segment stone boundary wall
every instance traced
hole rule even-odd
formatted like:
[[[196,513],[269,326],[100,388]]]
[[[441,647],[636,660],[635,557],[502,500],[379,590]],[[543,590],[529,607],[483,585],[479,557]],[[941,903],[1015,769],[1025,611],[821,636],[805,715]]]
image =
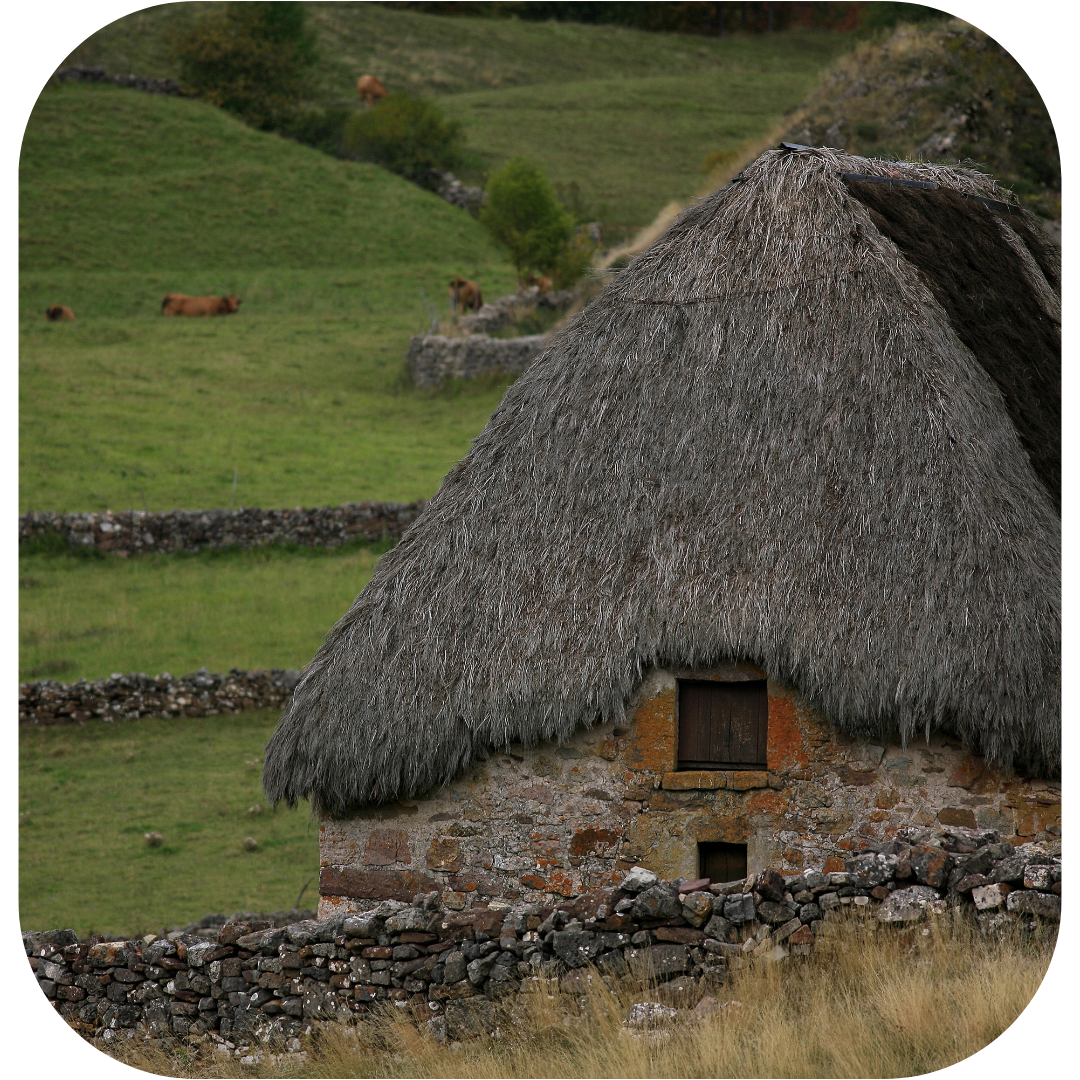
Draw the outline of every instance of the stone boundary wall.
[[[574,301],[583,297],[579,289],[554,290],[541,294],[539,287],[534,285],[513,294],[508,294],[486,303],[474,314],[461,316],[458,326],[470,333],[490,333],[511,323],[514,319],[538,308],[560,310],[569,308]]]
[[[426,505],[425,499],[410,503],[378,502],[347,503],[336,506],[271,510],[255,508],[154,512],[132,510],[79,513],[31,512],[19,516],[19,545],[36,538],[59,534],[73,547],[93,548],[122,556],[148,552],[198,552],[205,549],[248,548],[271,544],[288,544],[317,547],[333,547],[357,540],[372,542],[398,539]]]
[[[120,75],[110,75],[102,67],[90,67],[78,65],[57,70],[52,77],[61,82],[69,81],[82,82],[107,82],[118,86],[140,90],[144,92],[177,96],[198,96],[193,92],[186,92],[174,80],[151,78],[132,74]]]
[[[485,333],[475,333],[463,338],[429,334],[418,334],[410,340],[407,356],[407,362],[413,384],[417,387],[439,386],[445,379],[471,379],[484,374],[496,372],[518,374],[528,368],[547,342],[549,336],[545,334],[506,339],[491,338]]]
[[[436,892],[416,895],[411,904],[387,899],[365,911],[283,926],[239,918],[220,927],[214,938],[191,932],[134,941],[79,941],[72,930],[23,933],[25,952],[43,991],[66,1022],[89,1037],[198,1036],[237,1040],[254,1037],[294,1040],[321,1020],[350,1020],[386,1000],[415,1011],[439,1038],[459,1038],[489,1027],[493,1001],[509,993],[539,989],[542,975],[557,979],[563,992],[581,992],[592,978],[632,977],[650,985],[661,1007],[690,1007],[724,979],[725,969],[757,957],[776,962],[811,951],[825,921],[848,909],[885,927],[910,925],[958,909],[969,909],[985,933],[1016,924],[1029,932],[1060,920],[1061,847],[1044,843],[1012,847],[991,831],[954,828],[935,831],[912,829],[910,838],[871,847],[847,861],[845,871],[826,874],[813,869],[786,878],[772,868],[735,882],[661,881],[651,871],[635,866],[617,887],[581,895],[556,907],[493,902],[447,906]]]
[[[82,680],[69,684],[46,680],[21,684],[19,690],[19,722],[44,726],[65,723],[82,723],[94,719],[109,721],[147,717],[200,717],[265,708],[285,708],[300,677],[300,671],[279,669],[246,671],[233,668],[225,676],[202,669],[178,679],[166,672],[155,677],[140,673],[120,674],[92,681]]]

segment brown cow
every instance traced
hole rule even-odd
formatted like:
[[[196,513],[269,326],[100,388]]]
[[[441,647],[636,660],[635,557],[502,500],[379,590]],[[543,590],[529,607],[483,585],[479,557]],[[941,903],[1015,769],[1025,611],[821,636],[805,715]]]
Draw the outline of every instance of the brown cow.
[[[63,305],[52,305],[46,309],[46,317],[49,322],[64,321],[75,321],[75,314],[71,308]]]
[[[457,313],[459,309],[464,310],[472,309],[478,312],[483,304],[480,287],[474,282],[460,277],[456,277],[449,282],[450,305],[453,312]]]
[[[526,287],[536,286],[541,294],[545,294],[553,289],[553,282],[551,278],[546,276],[540,276],[530,272],[523,277],[522,282]]]
[[[380,99],[389,95],[379,76],[365,75],[358,79],[357,87],[358,99],[367,101],[368,105],[373,105]]]
[[[235,295],[194,297],[181,294],[168,294],[163,298],[161,309],[163,316],[197,316],[226,315],[236,312],[241,301]]]

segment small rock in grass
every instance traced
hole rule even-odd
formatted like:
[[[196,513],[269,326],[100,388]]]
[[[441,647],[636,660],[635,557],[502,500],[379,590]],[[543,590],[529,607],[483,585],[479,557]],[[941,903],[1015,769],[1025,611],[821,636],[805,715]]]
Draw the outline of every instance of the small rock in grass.
[[[259,842],[254,838],[249,836],[244,838],[241,843],[244,850],[253,852],[259,850]]]
[[[159,847],[163,842],[163,835],[157,831],[152,831],[144,834],[144,838],[145,842],[148,847]]]

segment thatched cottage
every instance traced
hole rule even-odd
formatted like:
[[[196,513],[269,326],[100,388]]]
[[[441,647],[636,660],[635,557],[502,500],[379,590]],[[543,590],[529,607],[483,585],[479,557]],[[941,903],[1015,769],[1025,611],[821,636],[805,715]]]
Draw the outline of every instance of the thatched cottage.
[[[1059,261],[1034,220],[987,176],[966,169],[862,159],[825,149],[785,146],[764,155],[726,186],[690,207],[654,245],[633,259],[509,390],[488,425],[308,665],[266,754],[265,790],[272,801],[309,799],[322,820],[323,910],[439,888],[450,907],[476,897],[529,900],[606,885],[635,863],[665,875],[729,880],[763,866],[837,868],[845,852],[914,823],[992,827],[1015,839],[1059,835]]]

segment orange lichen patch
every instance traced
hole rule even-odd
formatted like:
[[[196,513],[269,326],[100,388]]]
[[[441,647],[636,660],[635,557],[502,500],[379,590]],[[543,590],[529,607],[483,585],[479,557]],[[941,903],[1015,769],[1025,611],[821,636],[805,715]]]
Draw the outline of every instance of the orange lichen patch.
[[[806,767],[808,760],[803,741],[803,735],[794,702],[788,696],[770,695],[768,701],[768,729],[766,758],[769,770],[798,769]]]
[[[900,799],[898,794],[894,789],[878,790],[875,799],[875,807],[880,810],[890,810],[897,805]]]
[[[463,860],[461,846],[458,840],[447,837],[437,837],[432,840],[428,848],[426,859],[427,868],[443,870],[455,873],[459,870]]]
[[[769,790],[756,792],[747,797],[744,804],[744,811],[748,814],[780,814],[789,808],[789,801],[787,797],[779,793]]]
[[[948,781],[948,786],[966,789],[970,789],[980,778],[985,770],[985,764],[981,759],[973,758],[966,758],[957,764],[950,775]]]
[[[868,820],[873,823],[880,823],[889,820],[889,814],[883,811],[877,810],[868,814]]]
[[[544,878],[534,875],[523,875],[521,879],[522,885],[528,888],[543,891],[547,891],[547,882]]]
[[[1053,806],[1032,805],[1019,809],[1016,818],[1016,834],[1020,836],[1029,837],[1054,827],[1060,826],[1061,816],[1061,808],[1059,803]]]
[[[630,737],[627,741],[624,759],[630,769],[661,774],[673,770],[675,763],[675,689],[667,689],[642,703],[635,711]]]
[[[748,770],[746,771],[736,771],[732,773],[731,786],[732,790],[742,791],[760,788],[765,788],[769,786],[769,772]]]
[[[830,856],[826,858],[823,870],[825,873],[842,872],[844,868],[844,861],[838,856]]]
[[[668,772],[663,775],[661,787],[667,790],[720,789],[731,786],[732,773],[718,770],[695,770],[679,772]]]
[[[617,845],[621,837],[621,832],[613,830],[606,830],[593,827],[577,830],[571,839],[570,844],[571,855],[578,856],[596,855],[603,857],[609,856]]]
[[[570,875],[559,873],[557,872],[550,875],[547,883],[546,890],[552,892],[565,896],[574,896],[580,891],[576,883]]]

